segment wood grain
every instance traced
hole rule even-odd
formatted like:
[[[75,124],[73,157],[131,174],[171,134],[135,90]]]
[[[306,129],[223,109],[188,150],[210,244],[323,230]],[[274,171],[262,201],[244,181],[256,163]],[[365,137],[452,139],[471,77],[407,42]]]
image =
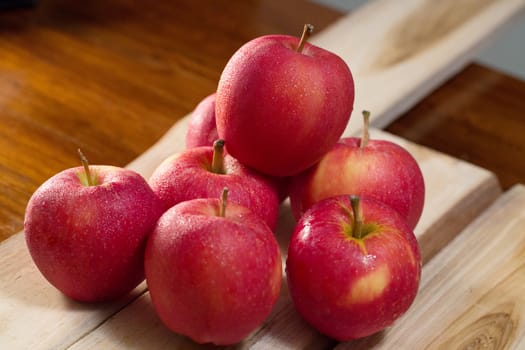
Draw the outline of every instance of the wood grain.
[[[64,349],[78,339],[97,327],[106,319],[121,309],[131,301],[145,291],[146,287],[144,282],[127,296],[116,302],[94,305],[75,302],[67,298],[52,287],[44,278],[33,263],[26,247],[23,234],[16,234],[0,244],[0,259],[1,263],[0,272],[0,349]]]
[[[0,241],[22,229],[24,208],[32,192],[49,177],[62,170],[80,164],[75,151],[80,146],[92,164],[106,164],[125,166],[155,142],[179,119],[189,113],[202,98],[214,91],[222,69],[233,52],[245,42],[259,35],[274,33],[299,34],[305,21],[315,22],[318,32],[341,15],[337,12],[303,0],[281,1],[207,0],[145,3],[126,0],[75,2],[60,0],[41,1],[32,9],[0,12]]]
[[[77,164],[74,148],[81,146],[93,163],[125,164],[141,153],[177,120],[188,113],[200,99],[213,90],[223,64],[236,47],[253,37],[270,31],[291,33],[288,26],[301,27],[308,12],[318,29],[338,15],[308,3],[298,12],[294,6],[304,2],[217,1],[198,6],[188,1],[144,7],[139,3],[122,0],[113,2],[94,1],[81,7],[62,0],[45,1],[36,11],[19,11],[0,15],[0,72],[5,79],[0,80],[0,187],[0,228],[9,235],[21,228],[23,208],[30,194],[39,183],[61,169]],[[21,233],[0,244],[0,340],[1,348],[128,348],[145,348],[157,343],[160,349],[174,346],[197,347],[193,343],[166,330],[153,313],[144,284],[128,297],[116,303],[98,306],[78,304],[65,299],[44,281],[28,256]],[[486,35],[501,27],[523,3],[511,0],[487,4],[465,23],[437,36],[432,45],[401,56],[380,72],[360,54],[382,53],[374,51],[388,30],[376,30],[381,23],[397,28],[407,14],[397,17],[385,0],[378,0],[352,16],[351,22],[342,21],[314,38],[319,43],[330,43],[355,57],[364,69],[357,69],[360,84],[373,103],[367,106],[379,117],[397,115],[461,66]],[[417,230],[423,245],[438,248],[423,250],[427,261],[435,254],[499,192],[497,183],[491,173],[437,153],[415,150],[431,187],[430,202]],[[303,345],[316,348],[332,344],[331,340],[321,337],[298,318],[291,308],[284,286],[280,301],[268,322],[238,347],[277,346],[293,348]],[[179,150],[186,119],[172,127],[160,142],[128,166],[147,176],[164,156]],[[282,209],[280,228],[277,234],[284,249],[293,221],[285,204]],[[501,338],[506,340],[507,316],[483,319],[467,329],[476,329],[488,319],[504,325]],[[408,13],[429,5],[429,1],[411,0],[406,7]],[[378,86],[391,86],[406,77],[410,78],[399,89],[377,90]],[[465,43],[466,50],[458,53],[451,43]],[[422,63],[429,55],[437,59],[427,66]],[[363,41],[375,49],[359,48]],[[437,79],[430,79],[428,74],[444,75]],[[377,16],[381,8],[389,16]],[[447,188],[453,201],[447,203]],[[466,323],[460,319],[452,328]]]
[[[473,219],[488,206],[500,193],[498,184],[494,176],[488,171],[412,143],[378,130],[371,130],[371,137],[385,139],[399,144],[408,150],[416,159],[422,170],[426,185],[426,198],[424,211],[416,230],[416,235],[420,242],[423,259],[426,262],[449,242]],[[106,348],[123,349],[131,346],[138,349],[147,344],[155,348],[166,349],[182,342],[189,348],[198,348],[196,344],[190,345],[184,337],[174,337],[154,316],[148,292],[115,316],[112,319],[81,339],[72,349],[87,349]],[[333,340],[321,336],[298,316],[288,295],[286,280],[284,280],[279,300],[272,313],[265,323],[251,336],[234,348],[288,349],[307,348],[322,348],[334,343]],[[179,135],[184,134],[184,120],[170,130],[170,136],[161,140],[132,165],[134,169],[142,173],[149,170],[149,159],[162,159],[165,155],[168,141],[174,147],[181,147]],[[281,206],[279,220],[275,234],[279,242],[283,259],[287,256],[288,241],[295,224],[288,201]],[[127,331],[140,328],[140,332]],[[131,320],[130,315],[135,315]]]
[[[353,73],[356,83],[355,110],[345,133],[350,135],[361,128],[360,114],[363,109],[372,110],[371,124],[378,128],[382,128],[406,111],[425,96],[463,68],[469,63],[481,47],[496,37],[500,30],[525,7],[525,0],[504,0],[500,1],[488,0],[449,0],[443,1],[421,0],[405,0],[402,7],[396,1],[380,0],[369,2],[352,15],[342,18],[311,40],[318,45],[330,49],[345,59]],[[377,13],[384,13],[389,15],[382,16]]]
[[[132,338],[140,344],[142,339],[156,339],[167,346],[174,343],[165,339],[167,330],[157,321],[150,323],[152,310],[144,311],[144,304],[149,304],[148,295],[144,294],[125,310],[132,309],[116,316],[109,322],[89,333],[132,299],[144,291],[146,286],[142,285],[129,297],[116,303],[91,308],[67,300],[44,280],[32,262],[26,248],[22,232],[0,245],[0,279],[5,285],[0,291],[3,297],[0,301],[2,329],[8,337],[0,337],[0,344],[8,348],[25,348],[30,347],[34,349],[63,348],[74,340],[83,337],[81,343],[88,347],[117,346],[113,343],[129,346]],[[427,192],[424,212],[416,230],[425,262],[449,241],[499,193],[498,183],[490,172],[406,141],[378,130],[372,130],[371,137],[389,139],[400,144],[412,153],[420,165],[425,179]],[[246,344],[256,343],[262,346],[269,341],[271,346],[319,345],[330,340],[320,337],[298,317],[291,305],[284,284],[281,297],[273,315],[255,336],[246,340]],[[145,176],[172,150],[181,150],[184,144],[180,141],[184,135],[187,117],[174,126],[167,135],[129,166]],[[287,201],[281,208],[278,228],[276,233],[285,258],[288,239],[295,224]],[[143,332],[126,332],[127,327],[140,327]],[[36,317],[40,320],[28,330],[25,326]],[[64,329],[54,324],[67,324],[67,337],[64,339]],[[124,338],[105,337],[106,332],[119,335]],[[296,334],[291,344],[288,334]],[[139,315],[130,320],[128,313]],[[127,322],[142,322],[131,326]],[[176,337],[175,343],[184,341]],[[42,305],[37,310],[34,305]]]
[[[394,135],[372,128],[370,135],[372,139],[381,139],[393,142],[408,150],[416,159],[421,169],[425,182],[425,201],[422,215],[414,231],[420,244],[422,257],[425,264],[440,250],[445,246],[469,223],[475,218],[497,198],[501,192],[498,181],[493,174],[484,169],[408,141]]]
[[[409,14],[401,21],[394,26],[386,35],[382,43],[381,53],[372,59],[369,68],[371,70],[384,70],[388,68],[399,64],[425,52],[429,48],[444,40],[467,21],[479,14],[488,6],[494,3],[496,0],[465,0],[463,1],[441,1],[437,3],[428,1],[420,4]],[[454,10],[450,11],[452,5]]]
[[[466,64],[481,43],[498,31],[524,5],[522,0],[484,1],[477,11],[466,11],[473,5],[471,0],[433,2],[421,0],[406,1],[402,7],[386,0],[376,0],[347,19],[339,21],[328,32],[322,29],[340,17],[339,13],[305,1],[195,1],[159,2],[152,6],[130,1],[92,1],[81,6],[64,0],[41,1],[34,9],[0,13],[0,75],[0,204],[0,241],[22,229],[24,208],[31,194],[44,180],[61,170],[78,164],[75,149],[81,147],[92,162],[123,166],[139,155],[159,138],[174,122],[191,111],[198,101],[214,90],[221,71],[230,55],[245,42],[256,36],[269,33],[295,34],[304,22],[315,23],[317,35],[313,39],[314,43],[340,53],[355,73],[357,88],[356,110],[372,109],[373,123],[381,127],[407,109]],[[383,57],[395,57],[386,67],[372,63]],[[360,128],[360,118],[353,117],[348,132]],[[403,49],[404,54],[395,53],[390,40]],[[442,26],[447,10],[455,15]],[[389,16],[379,16],[382,10]]]
[[[423,268],[420,291],[410,310],[391,328],[377,335],[357,341],[342,344],[336,349],[390,349],[395,348],[444,349],[521,349],[525,344],[525,238],[522,231],[525,224],[525,185],[516,185],[496,201],[483,215],[478,218],[448,246],[436,255],[435,259]]]
[[[386,130],[404,138],[451,155],[490,170],[496,174],[503,188],[507,189],[518,183],[525,183],[525,107],[525,82],[501,73],[495,72],[474,63],[431,94],[422,102],[388,126]]]

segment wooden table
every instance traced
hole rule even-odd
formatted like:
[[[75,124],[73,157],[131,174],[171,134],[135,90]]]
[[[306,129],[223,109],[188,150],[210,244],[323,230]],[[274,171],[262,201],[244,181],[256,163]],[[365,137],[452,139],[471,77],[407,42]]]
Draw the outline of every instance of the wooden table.
[[[269,33],[299,34],[304,23],[312,22],[319,33],[336,21],[343,18],[343,14],[305,1],[196,1],[182,0],[150,4],[128,1],[92,1],[80,4],[66,1],[40,1],[37,7],[0,13],[0,241],[22,231],[25,205],[33,191],[46,179],[61,170],[78,164],[77,147],[81,148],[93,164],[101,163],[125,166],[147,150],[177,121],[189,113],[202,98],[214,91],[222,69],[233,52],[245,42],[257,36]],[[472,168],[480,177],[466,195],[441,216],[419,230],[429,271],[441,271],[433,256],[459,234],[461,248],[475,243],[474,232],[483,231],[478,220],[491,221],[495,214],[484,211],[494,200],[523,222],[524,188],[513,186],[525,181],[525,82],[467,60],[452,71],[440,71],[433,85],[420,90],[422,96],[395,107],[385,120],[376,124],[391,134],[375,133],[380,137],[392,138],[403,144],[408,140],[425,147],[417,160],[426,159],[428,150],[445,165],[460,159],[490,171]],[[126,300],[107,307],[100,318],[87,322],[87,328],[57,343],[66,348],[146,290],[144,286]],[[0,290],[10,283],[34,272],[34,266],[25,265],[2,271]],[[298,321],[290,308],[284,307],[292,318],[290,323],[307,329],[307,345],[331,346],[335,343],[320,336]],[[491,1],[479,3],[464,0],[465,16],[476,15],[474,8],[489,8]],[[85,349],[100,343],[105,336],[96,333],[76,347]],[[365,340],[367,347],[403,333],[395,332]],[[523,249],[506,253],[520,256],[519,264],[505,267],[523,270]],[[455,287],[430,278],[422,286]],[[492,300],[492,289],[480,289],[480,300]],[[61,299],[60,308],[77,307],[90,313],[94,307],[65,304]],[[0,311],[0,343],[12,336],[3,332],[3,320]],[[508,337],[523,338],[523,327],[516,327]],[[149,308],[147,294],[139,298],[138,308]],[[4,259],[13,263],[21,251],[11,248],[12,256]],[[5,253],[14,244],[10,238],[0,248]],[[451,33],[464,23],[457,20],[449,25]],[[467,163],[460,162],[450,167],[459,173]],[[414,318],[405,322],[417,325],[420,309],[416,309]],[[397,64],[404,58],[393,55],[387,64]],[[446,253],[452,262],[460,257],[450,250]],[[8,290],[2,297],[8,304],[13,296]],[[407,148],[420,153],[421,147],[409,143]],[[147,170],[140,161],[129,166]],[[511,299],[516,311],[524,306]],[[330,39],[320,35],[319,42],[330,43]],[[505,291],[517,281],[502,284]],[[259,338],[253,338],[247,345],[259,344]],[[126,338],[126,332],[120,331],[115,337]],[[495,178],[506,195],[501,196]],[[455,181],[451,175],[443,186]],[[423,300],[432,300],[423,290]],[[446,38],[449,31],[438,34]],[[446,323],[453,328],[455,320]],[[509,311],[512,319],[519,316]],[[435,242],[442,230],[445,234]],[[447,153],[447,157],[433,151]],[[185,346],[196,346],[186,341]]]

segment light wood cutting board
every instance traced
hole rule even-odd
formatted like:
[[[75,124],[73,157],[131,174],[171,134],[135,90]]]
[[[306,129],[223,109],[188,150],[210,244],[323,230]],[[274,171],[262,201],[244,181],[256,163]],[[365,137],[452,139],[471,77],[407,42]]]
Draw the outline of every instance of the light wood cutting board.
[[[383,332],[360,341],[349,342],[338,346],[336,350],[351,349],[501,349],[525,349],[525,185],[516,185],[496,201],[490,208],[474,221],[453,241],[423,268],[420,291],[409,313],[400,319],[395,326]]]
[[[313,38],[313,42],[340,54],[354,71],[356,83],[356,113],[364,107],[373,111],[372,123],[377,126],[385,125],[460,68],[470,59],[479,45],[501,28],[525,5],[522,0],[484,1],[465,0],[436,2],[419,0],[405,1],[401,7],[392,1],[378,0],[343,19]],[[0,244],[0,349],[73,349],[100,348],[108,349],[149,348],[199,347],[186,339],[167,331],[153,313],[144,283],[125,299],[103,305],[87,305],[69,301],[49,285],[37,271],[28,254],[22,232]],[[499,185],[490,172],[374,129],[373,137],[388,138],[405,146],[420,163],[426,181],[427,195],[423,216],[416,230],[426,262],[453,239],[499,195]],[[265,324],[238,347],[285,348],[293,349],[333,344],[332,340],[322,337],[298,318],[291,305],[284,285],[281,297],[273,313]],[[183,149],[187,117],[172,128],[158,143],[128,166],[147,177],[166,156]],[[293,223],[288,205],[283,204],[277,234],[284,252]],[[462,320],[469,320],[475,314],[467,313],[452,323],[447,319],[442,319],[443,329],[461,330]],[[442,253],[436,256],[424,270],[434,271],[445,262]],[[353,116],[345,135],[354,134],[360,127],[360,116]],[[423,284],[422,298],[430,292],[423,292],[436,283],[436,279]],[[505,262],[493,261],[488,254],[485,263],[505,267]],[[448,308],[441,303],[434,304],[444,314]],[[461,246],[457,255],[466,254],[468,249]],[[430,332],[424,336],[434,339],[437,335]],[[454,20],[442,22],[452,14]],[[417,307],[413,317],[420,317]]]
[[[1,288],[0,312],[4,334],[0,339],[0,344],[9,348],[53,349],[64,348],[80,339],[76,347],[105,348],[117,341],[123,349],[131,346],[123,340],[138,344],[150,339],[155,348],[162,348],[160,343],[165,343],[168,348],[173,341],[166,341],[167,331],[154,316],[147,292],[105,324],[104,321],[124,307],[128,302],[145,291],[145,284],[140,285],[131,296],[118,302],[99,306],[89,306],[69,301],[46,282],[33,264],[25,246],[23,235],[18,233],[0,245],[0,280],[6,284]],[[372,130],[371,137],[389,139],[401,145],[414,155],[422,170],[425,179],[427,192],[424,212],[416,230],[425,262],[457,235],[459,231],[493,201],[501,192],[493,174],[483,169],[377,130]],[[317,333],[302,323],[293,310],[284,284],[279,302],[265,327],[255,336],[260,337],[268,332],[271,339],[283,339],[273,335],[293,334],[297,339],[291,344],[293,349],[302,344],[307,345],[320,339]],[[285,258],[288,238],[295,224],[287,201],[282,206],[276,233]],[[104,336],[108,332],[114,332],[115,328],[123,331],[121,340]],[[169,338],[178,342],[187,340],[169,334]],[[133,322],[141,331],[134,331]]]
[[[394,141],[402,145],[414,155],[420,164],[427,183],[428,194],[426,208],[436,208],[436,210],[426,210],[416,231],[422,247],[422,253],[425,260],[455,237],[459,232],[457,225],[448,225],[446,218],[455,215],[449,211],[451,208],[460,213],[471,211],[473,201],[482,206],[477,209],[477,214],[499,195],[499,188],[492,174],[484,170],[436,152],[402,140],[386,133],[374,129],[372,136]],[[102,348],[127,349],[131,348],[138,349],[148,346],[157,349],[168,349],[176,343],[185,347],[199,348],[184,337],[178,337],[170,333],[155,316],[150,300],[149,293],[146,293],[97,329],[84,337],[71,348],[74,349],[97,349]],[[262,348],[274,349],[295,349],[330,344],[331,340],[323,337],[303,322],[295,312],[288,294],[286,285],[284,285],[277,305],[266,323],[240,346],[247,347],[256,344]],[[283,258],[286,257],[288,237],[293,229],[294,224],[288,204],[286,202],[281,208],[281,215],[276,233],[281,245]],[[432,249],[425,248],[431,240],[428,235],[439,236],[441,243],[437,246],[437,240],[432,240],[435,245]],[[460,183],[454,181],[461,173],[465,174]],[[440,221],[440,230],[430,229]],[[454,200],[454,205],[443,204],[449,200]],[[464,225],[473,219],[465,217]],[[443,196],[443,188],[448,188]],[[472,189],[468,193],[464,192],[469,188]],[[110,336],[117,333],[116,337]]]

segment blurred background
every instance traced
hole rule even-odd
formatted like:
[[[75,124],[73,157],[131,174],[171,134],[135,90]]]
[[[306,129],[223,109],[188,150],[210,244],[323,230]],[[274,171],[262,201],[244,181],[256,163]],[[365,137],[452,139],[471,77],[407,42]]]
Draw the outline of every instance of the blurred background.
[[[247,41],[257,36],[270,33],[295,34],[309,20],[321,31],[345,13],[366,5],[366,0],[192,0],[160,1],[148,6],[145,2],[130,0],[93,0],[82,2],[67,0],[0,0],[0,132],[0,240],[21,230],[24,210],[30,195],[43,181],[63,169],[78,165],[77,148],[81,148],[92,164],[126,165],[155,143],[177,120],[191,112],[201,100],[215,90],[221,72],[232,53]],[[386,131],[411,141],[478,165],[496,173],[505,189],[525,179],[525,169],[523,165],[525,116],[525,14],[512,23],[478,55],[477,59],[389,126]],[[485,3],[499,0],[463,0],[471,4]],[[402,7],[404,2],[389,0]],[[29,8],[8,9],[20,6]]]
[[[476,61],[495,69],[525,80],[525,13],[522,13],[496,40],[482,50],[477,57]],[[328,6],[341,11],[348,12],[366,4],[368,0],[311,0],[314,2]]]

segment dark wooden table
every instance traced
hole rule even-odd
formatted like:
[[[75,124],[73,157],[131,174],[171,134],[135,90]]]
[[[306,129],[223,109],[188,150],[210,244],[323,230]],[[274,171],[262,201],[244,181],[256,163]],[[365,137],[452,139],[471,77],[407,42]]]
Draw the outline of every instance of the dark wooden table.
[[[45,179],[66,168],[78,165],[77,148],[81,148],[93,164],[101,163],[124,166],[148,148],[177,120],[190,112],[201,99],[215,90],[220,73],[231,54],[245,42],[257,36],[270,33],[298,34],[305,22],[313,22],[320,31],[343,14],[302,0],[284,1],[229,0],[156,2],[152,5],[145,2],[95,0],[81,3],[61,0],[41,0],[36,7],[0,12],[0,241],[22,229],[25,206],[31,194]],[[387,131],[486,168],[496,173],[504,189],[518,182],[525,182],[525,82],[477,64],[471,64],[388,127]]]

